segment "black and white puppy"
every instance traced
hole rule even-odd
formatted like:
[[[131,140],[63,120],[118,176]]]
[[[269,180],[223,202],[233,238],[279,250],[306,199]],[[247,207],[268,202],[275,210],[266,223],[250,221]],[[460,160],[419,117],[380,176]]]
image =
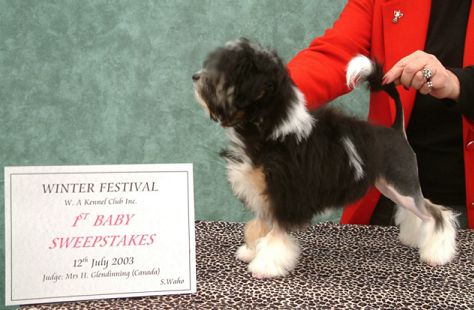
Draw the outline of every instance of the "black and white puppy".
[[[386,196],[398,204],[395,221],[400,227],[400,239],[403,244],[419,248],[421,260],[431,265],[442,265],[452,260],[456,251],[455,241],[456,225],[455,215],[449,209],[432,203],[424,198],[420,189],[415,155],[408,143],[404,132],[402,107],[394,84],[381,86],[382,68],[363,56],[356,57],[349,63],[347,71],[347,84],[353,88],[359,82],[368,81],[373,91],[384,90],[395,100],[397,108],[396,119],[392,128],[375,126],[326,107],[311,112],[307,110],[304,97],[291,80],[284,64],[276,53],[246,39],[238,39],[211,53],[205,61],[202,70],[193,75],[196,98],[211,118],[225,128],[231,145],[221,153],[227,162],[227,174],[233,191],[256,216],[245,227],[245,242],[236,253],[237,258],[249,263],[248,270],[256,277],[282,277],[295,268],[300,252],[297,242],[288,232],[311,222],[312,216],[352,203],[364,196],[371,186],[375,186]]]

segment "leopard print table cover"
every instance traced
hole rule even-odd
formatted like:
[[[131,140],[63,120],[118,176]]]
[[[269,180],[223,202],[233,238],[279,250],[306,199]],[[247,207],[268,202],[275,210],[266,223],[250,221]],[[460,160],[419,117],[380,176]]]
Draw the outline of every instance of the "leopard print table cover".
[[[242,241],[243,224],[223,222],[196,222],[197,262],[197,273],[198,293],[193,295],[158,296],[139,298],[115,299],[28,306],[21,309],[207,309],[362,309],[474,309],[474,231],[463,230],[458,233],[459,256],[447,266],[432,268],[421,262],[416,250],[400,245],[397,239],[397,229],[393,227],[342,225],[327,223],[316,225],[295,234],[302,247],[301,259],[295,271],[285,278],[263,280],[253,279],[246,269],[247,265],[234,259],[234,253]]]

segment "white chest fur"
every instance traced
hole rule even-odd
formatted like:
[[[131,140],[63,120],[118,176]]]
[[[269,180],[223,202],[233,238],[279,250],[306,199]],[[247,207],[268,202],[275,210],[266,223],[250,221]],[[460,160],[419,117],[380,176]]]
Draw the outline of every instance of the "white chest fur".
[[[265,193],[267,188],[263,167],[255,166],[249,157],[245,153],[243,144],[238,135],[233,129],[228,129],[227,133],[232,143],[229,149],[233,157],[238,158],[240,161],[228,160],[227,163],[227,176],[232,188],[234,194],[245,203],[247,207],[257,214],[263,214],[267,213],[268,207],[268,199]]]

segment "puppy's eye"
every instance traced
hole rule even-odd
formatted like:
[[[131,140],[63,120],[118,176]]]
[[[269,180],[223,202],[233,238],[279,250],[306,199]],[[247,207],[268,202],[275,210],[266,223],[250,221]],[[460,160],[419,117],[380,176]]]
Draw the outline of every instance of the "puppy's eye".
[[[261,92],[260,90],[260,94],[259,92],[255,99],[256,101],[262,98],[266,95],[266,90],[262,90]]]
[[[235,105],[236,105],[237,108],[242,109],[247,108],[250,104],[251,103],[247,100],[242,100],[244,101],[237,101]]]
[[[265,83],[266,89],[271,92],[272,90],[273,92],[274,87],[274,83],[270,81],[269,81]]]
[[[261,99],[267,95],[267,94],[272,92],[274,88],[274,84],[270,81],[265,83],[263,89],[260,90],[257,95],[254,99],[256,101],[260,100]]]

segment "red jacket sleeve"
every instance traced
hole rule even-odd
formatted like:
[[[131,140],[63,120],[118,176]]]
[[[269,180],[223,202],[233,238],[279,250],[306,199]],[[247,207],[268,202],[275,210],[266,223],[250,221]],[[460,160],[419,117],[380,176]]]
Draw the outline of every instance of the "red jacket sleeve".
[[[349,0],[333,27],[327,30],[324,35],[314,40],[309,47],[301,51],[289,62],[288,67],[291,76],[296,85],[304,93],[309,109],[316,108],[339,96],[349,92],[349,90],[345,83],[345,72],[347,64],[351,58],[358,54],[368,55],[372,28],[372,24],[374,0]]]

